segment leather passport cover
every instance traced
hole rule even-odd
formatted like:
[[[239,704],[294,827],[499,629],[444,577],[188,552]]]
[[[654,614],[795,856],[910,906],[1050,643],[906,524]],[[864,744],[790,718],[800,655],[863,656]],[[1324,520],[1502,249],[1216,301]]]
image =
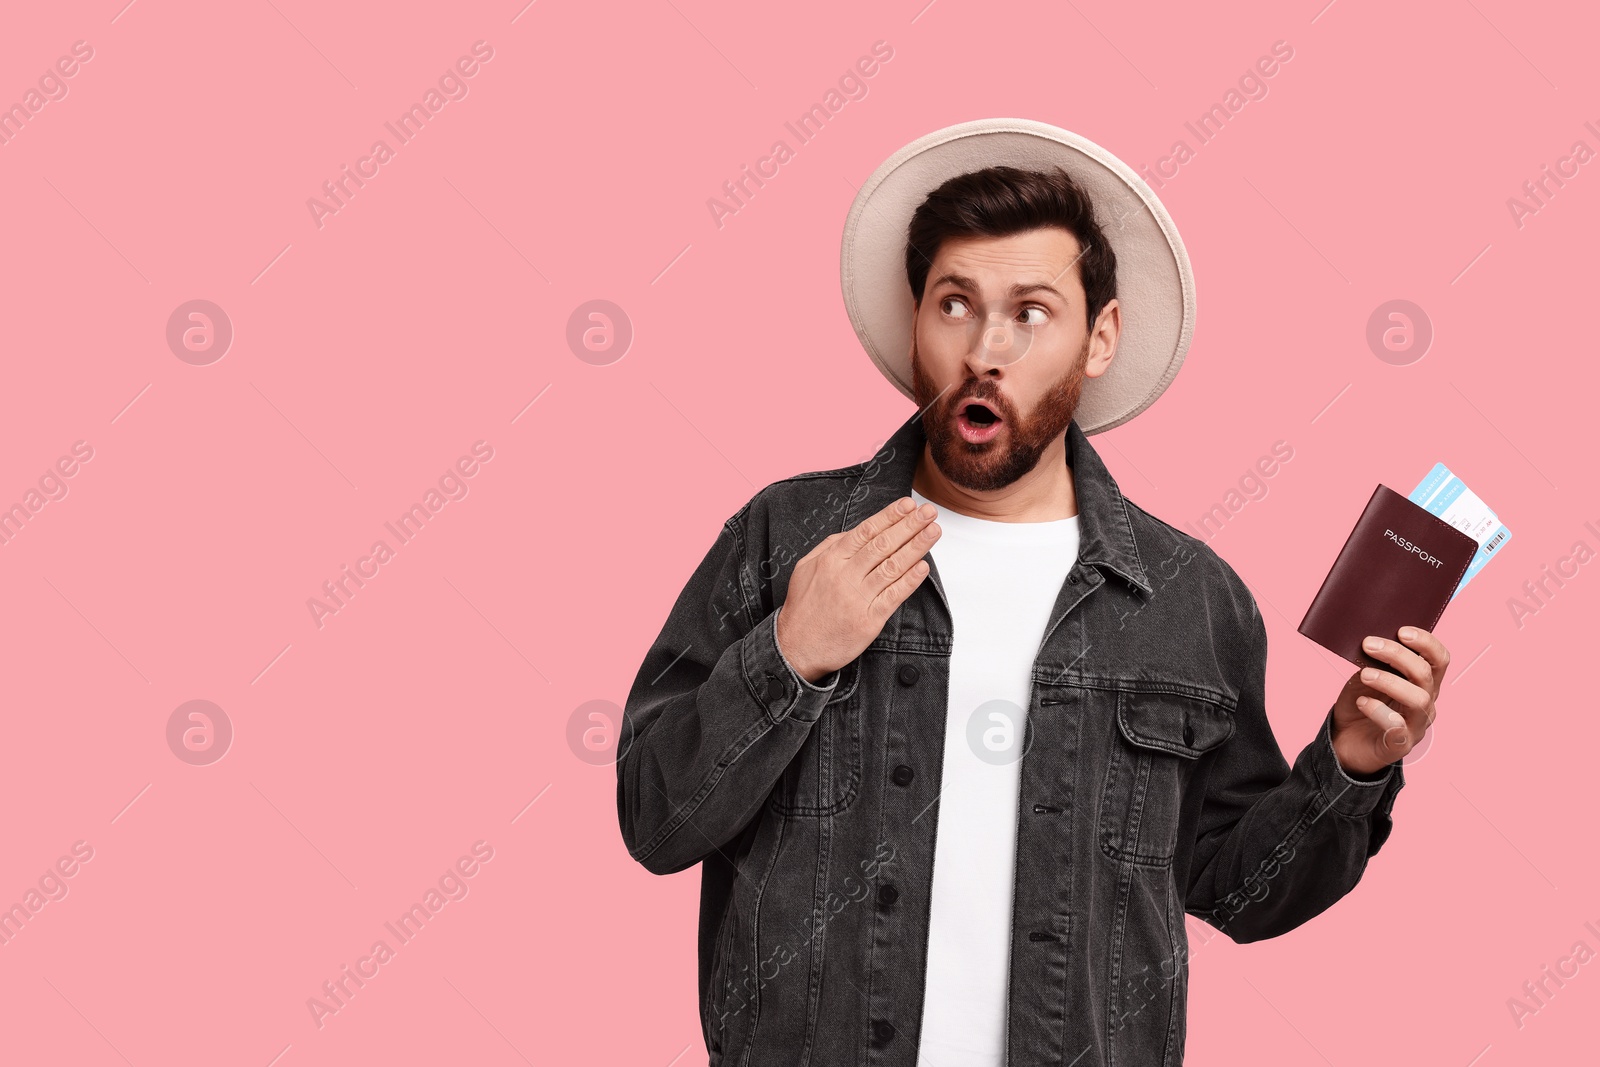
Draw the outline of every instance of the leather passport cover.
[[[1379,483],[1298,627],[1299,632],[1353,663],[1399,673],[1393,667],[1366,654],[1360,644],[1368,634],[1396,640],[1400,626],[1411,625],[1432,632],[1479,546],[1476,540],[1390,488]]]

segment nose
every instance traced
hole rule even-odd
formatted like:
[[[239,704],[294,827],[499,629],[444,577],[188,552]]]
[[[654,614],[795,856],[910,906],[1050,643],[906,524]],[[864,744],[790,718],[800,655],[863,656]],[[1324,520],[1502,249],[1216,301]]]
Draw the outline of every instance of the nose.
[[[1016,330],[1008,318],[997,312],[989,314],[983,327],[979,330],[967,355],[968,366],[977,375],[994,375],[999,369],[1013,364],[1021,357],[1022,347]]]

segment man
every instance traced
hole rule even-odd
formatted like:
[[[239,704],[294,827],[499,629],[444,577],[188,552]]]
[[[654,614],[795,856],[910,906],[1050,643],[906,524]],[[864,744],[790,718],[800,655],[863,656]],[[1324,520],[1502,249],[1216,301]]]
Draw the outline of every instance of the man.
[[[1155,196],[1120,161],[1070,132],[1019,120],[990,120],[939,131],[896,153],[862,189],[847,224],[843,259],[847,307],[874,362],[919,406],[870,461],[768,485],[727,521],[675,604],[630,689],[618,762],[618,816],[630,855],[656,874],[702,864],[699,989],[710,1064],[1179,1065],[1184,1054],[1189,912],[1243,943],[1281,934],[1319,914],[1353,887],[1388,835],[1404,757],[1430,727],[1448,652],[1426,631],[1378,635],[1370,653],[1395,669],[1352,675],[1291,769],[1265,716],[1265,624],[1249,590],[1213,549],[1126,501],[1085,436],[1137,415],[1169,383],[1188,344],[1194,297],[1183,247]],[[1135,302],[1124,317],[1118,282]]]

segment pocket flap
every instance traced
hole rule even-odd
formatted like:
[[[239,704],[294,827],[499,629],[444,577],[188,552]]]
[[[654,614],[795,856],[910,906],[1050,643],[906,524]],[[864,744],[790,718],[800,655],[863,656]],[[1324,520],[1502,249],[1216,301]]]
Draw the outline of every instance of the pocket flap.
[[[1233,733],[1235,726],[1233,713],[1219,704],[1198,698],[1175,693],[1122,691],[1118,695],[1118,724],[1124,736],[1133,744],[1166,752],[1185,758],[1195,759],[1226,741]]]

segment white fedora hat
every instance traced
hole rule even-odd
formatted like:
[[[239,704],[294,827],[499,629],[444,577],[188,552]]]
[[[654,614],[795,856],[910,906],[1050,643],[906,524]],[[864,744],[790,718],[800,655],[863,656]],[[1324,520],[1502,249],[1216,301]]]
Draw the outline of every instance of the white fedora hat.
[[[1104,375],[1086,380],[1075,418],[1085,435],[1110,429],[1133,418],[1155,401],[1178,373],[1191,339],[1197,302],[1190,262],[1176,226],[1156,195],[1133,169],[1105,149],[1070,131],[1029,119],[997,118],[966,122],[933,132],[901,148],[875,170],[857,193],[845,223],[841,251],[841,282],[846,308],[859,339],[880,371],[902,393],[913,400],[910,352],[913,303],[904,263],[909,221],[927,195],[950,178],[998,164],[1039,171],[1058,164],[1089,194],[1102,232],[1115,251],[1122,329],[1114,358]]]

